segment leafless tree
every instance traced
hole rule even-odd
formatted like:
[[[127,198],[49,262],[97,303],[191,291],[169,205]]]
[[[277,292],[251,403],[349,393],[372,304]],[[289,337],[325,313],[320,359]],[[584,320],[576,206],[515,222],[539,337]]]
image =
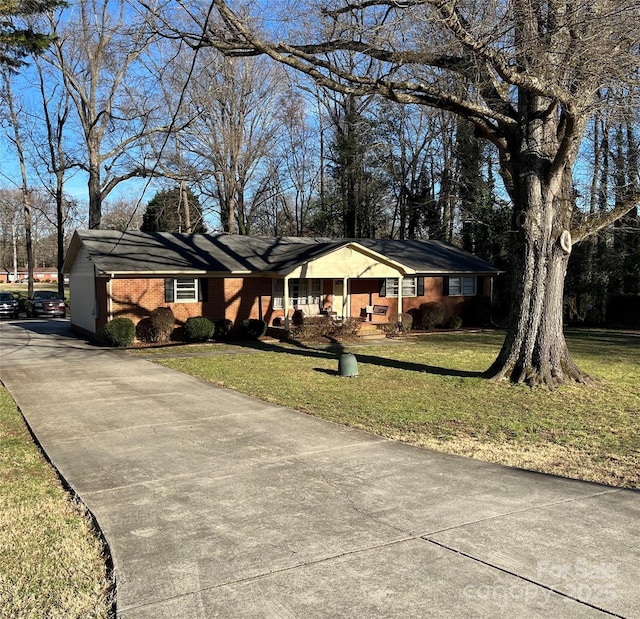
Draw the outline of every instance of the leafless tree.
[[[273,152],[280,123],[277,106],[283,82],[280,69],[260,59],[226,58],[210,50],[199,55],[197,71],[188,86],[189,103],[198,114],[181,133],[181,138],[200,169],[200,185],[203,193],[214,198],[219,205],[221,225],[226,232],[248,234],[260,202],[253,199],[261,180],[261,173],[267,168],[267,161]]]
[[[479,136],[492,142],[500,153],[500,172],[513,205],[513,307],[503,348],[486,376],[549,386],[571,380],[588,381],[569,355],[563,332],[563,283],[572,246],[624,215],[638,203],[639,195],[631,195],[605,212],[599,212],[572,229],[572,173],[589,121],[601,104],[600,92],[624,92],[625,97],[638,97],[640,4],[635,0],[428,0],[386,1],[382,0],[330,1],[255,5],[261,19],[248,19],[223,0],[211,0],[219,19],[206,25],[207,43],[231,56],[264,55],[309,75],[320,85],[344,93],[366,96],[375,94],[403,104],[425,105],[449,111],[470,120]],[[374,62],[371,72],[351,71],[354,61],[344,62],[344,54]],[[300,7],[300,15],[293,15],[293,7]]]
[[[37,78],[39,98],[35,105],[40,108],[36,113],[43,122],[38,122],[34,133],[29,137],[37,160],[33,166],[40,181],[50,194],[56,205],[55,213],[56,259],[58,274],[58,291],[62,298],[65,293],[63,267],[66,245],[66,226],[68,218],[68,208],[65,190],[66,177],[69,170],[76,168],[77,164],[67,151],[68,138],[66,128],[71,110],[71,102],[69,94],[52,75],[48,64],[36,58],[35,67],[35,74]]]
[[[89,228],[100,228],[102,202],[117,185],[131,178],[144,176],[150,173],[150,168],[144,160],[142,148],[146,136],[160,127],[151,127],[148,121],[150,115],[140,111],[142,100],[153,106],[154,78],[144,71],[139,61],[151,44],[154,35],[149,33],[144,21],[125,0],[87,0],[73,5],[58,15],[50,17],[52,26],[58,34],[48,59],[58,69],[78,116],[85,154],[81,163],[88,176]],[[137,106],[131,103],[132,92],[137,100]]]
[[[290,233],[296,236],[303,236],[308,230],[308,221],[314,198],[319,192],[320,175],[317,130],[312,125],[306,111],[307,104],[303,96],[292,89],[283,96],[280,108],[280,116],[282,124],[282,131],[279,149],[283,182],[282,190],[291,223]]]
[[[137,200],[131,200],[121,197],[114,200],[105,201],[103,205],[103,213],[101,227],[103,229],[123,231],[139,230],[142,222],[142,214]]]
[[[32,231],[32,210],[31,189],[29,185],[26,162],[26,154],[21,131],[21,107],[14,97],[10,71],[6,67],[1,69],[2,81],[2,98],[6,105],[7,136],[14,149],[19,163],[20,177],[19,187],[22,207],[28,275],[28,296],[32,296],[34,288],[33,276],[34,268],[34,255]]]
[[[21,195],[19,191],[15,189],[0,188],[0,265],[5,273],[11,273],[13,277],[13,281],[17,281],[17,276],[19,261],[21,257],[19,250],[23,248],[22,239],[22,227],[20,223],[21,218],[22,204]]]

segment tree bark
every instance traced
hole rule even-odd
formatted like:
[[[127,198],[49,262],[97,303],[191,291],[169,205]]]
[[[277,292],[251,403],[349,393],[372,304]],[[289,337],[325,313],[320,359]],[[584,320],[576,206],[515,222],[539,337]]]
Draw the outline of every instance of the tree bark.
[[[563,331],[563,288],[569,255],[562,246],[566,237],[547,227],[540,227],[530,218],[517,233],[524,238],[514,259],[512,294],[512,303],[519,311],[511,313],[506,335],[502,348],[496,360],[485,374],[489,377],[497,379],[506,378],[515,383],[525,383],[531,386],[543,384],[551,388],[563,382],[589,382],[589,377],[579,370],[569,354]]]
[[[99,229],[102,216],[102,198],[100,172],[91,166],[89,170],[88,190],[89,196],[89,229]]]
[[[508,378],[513,383],[542,384],[551,387],[564,382],[589,382],[589,377],[579,370],[569,354],[563,331],[563,288],[571,248],[572,172],[569,163],[557,166],[558,136],[563,134],[560,118],[553,103],[546,98],[524,94],[520,103],[520,128],[510,136],[511,140],[520,142],[517,148],[513,146],[510,151],[517,154],[506,165],[502,175],[508,183],[514,206],[512,256],[512,309],[506,335],[500,354],[486,373],[490,378]]]

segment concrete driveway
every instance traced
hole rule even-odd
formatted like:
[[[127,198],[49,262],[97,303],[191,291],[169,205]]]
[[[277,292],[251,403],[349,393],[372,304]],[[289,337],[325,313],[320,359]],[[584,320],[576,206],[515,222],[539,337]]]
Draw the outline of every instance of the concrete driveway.
[[[359,618],[392,617],[640,617],[640,493],[536,474],[412,447],[336,425],[226,390],[118,351],[96,347],[70,334],[68,321],[25,321],[0,324],[0,378],[13,396],[48,456],[95,516],[109,544],[115,565],[118,616],[127,619],[223,617]],[[251,363],[251,356],[241,355],[238,362]]]

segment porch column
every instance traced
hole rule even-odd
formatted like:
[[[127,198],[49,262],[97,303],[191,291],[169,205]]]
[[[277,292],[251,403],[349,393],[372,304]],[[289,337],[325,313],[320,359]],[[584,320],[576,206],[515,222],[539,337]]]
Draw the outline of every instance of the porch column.
[[[403,279],[404,279],[402,274],[399,274],[398,281],[398,295],[397,300],[398,306],[397,310],[399,314],[403,313],[403,299],[402,295],[403,283]]]
[[[107,283],[108,304],[107,307],[107,318],[106,316],[107,323],[113,319],[113,305],[112,284],[112,280],[113,282],[112,276],[109,276]]]
[[[345,308],[349,307],[350,303],[349,302],[349,295],[348,284],[349,280],[347,277],[343,277],[343,289],[342,312],[342,316],[343,320],[347,318],[351,318],[350,311],[346,315]]]
[[[286,330],[289,330],[290,325],[290,321],[288,312],[289,308],[289,292],[288,287],[289,277],[285,275],[284,282],[283,307],[284,307],[284,325]]]

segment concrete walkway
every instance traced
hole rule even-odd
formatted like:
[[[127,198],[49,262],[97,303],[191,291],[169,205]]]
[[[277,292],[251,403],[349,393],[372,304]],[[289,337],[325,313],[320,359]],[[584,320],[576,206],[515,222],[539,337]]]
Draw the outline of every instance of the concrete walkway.
[[[226,617],[355,618],[396,617],[640,617],[640,493],[535,474],[412,447],[336,425],[228,391],[118,351],[101,349],[71,335],[67,321],[27,321],[0,324],[1,382],[9,389],[49,457],[96,517],[111,548],[116,573],[118,616],[124,619]],[[252,363],[251,356],[241,355],[238,363]]]

